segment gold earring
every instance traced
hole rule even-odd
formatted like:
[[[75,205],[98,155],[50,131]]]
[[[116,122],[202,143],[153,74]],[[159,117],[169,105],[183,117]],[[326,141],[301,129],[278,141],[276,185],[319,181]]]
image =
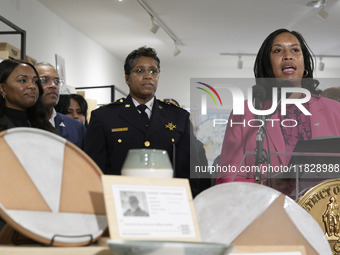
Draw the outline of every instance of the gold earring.
[[[308,73],[309,73],[308,70],[305,69],[304,72],[303,78],[304,76],[304,78],[307,77]]]

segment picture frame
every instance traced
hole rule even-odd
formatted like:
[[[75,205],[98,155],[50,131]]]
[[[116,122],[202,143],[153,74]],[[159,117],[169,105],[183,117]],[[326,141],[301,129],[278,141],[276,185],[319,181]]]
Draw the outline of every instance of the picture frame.
[[[59,78],[59,79],[63,81],[62,85],[60,88],[60,94],[69,94],[69,91],[66,84],[66,76],[65,65],[65,61],[63,57],[57,54],[55,54],[56,68]]]
[[[189,182],[187,179],[148,178],[125,176],[103,175],[102,180],[105,204],[110,235],[110,238],[116,240],[153,240],[184,241],[199,242],[201,239],[195,213]]]

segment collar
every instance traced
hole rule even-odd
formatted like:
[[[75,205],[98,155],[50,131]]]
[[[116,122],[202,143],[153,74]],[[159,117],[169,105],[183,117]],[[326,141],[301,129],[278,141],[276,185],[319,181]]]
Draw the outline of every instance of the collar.
[[[152,111],[153,104],[154,104],[155,97],[154,97],[146,103],[145,104],[147,107],[145,111],[147,114],[149,118],[150,119]],[[136,107],[141,104],[139,103],[138,103],[135,99],[131,97],[132,99],[133,104],[134,102],[135,107]],[[138,111],[139,113],[139,110]]]
[[[51,117],[49,120],[49,122],[53,125],[51,126],[55,127],[55,118],[57,114],[55,109],[53,108],[52,112]]]
[[[146,105],[148,110],[152,111],[152,109],[154,101],[154,97],[146,103],[144,104]],[[133,102],[136,108],[139,104],[140,105],[141,104],[136,101],[138,100],[136,100],[132,97],[131,97]]]

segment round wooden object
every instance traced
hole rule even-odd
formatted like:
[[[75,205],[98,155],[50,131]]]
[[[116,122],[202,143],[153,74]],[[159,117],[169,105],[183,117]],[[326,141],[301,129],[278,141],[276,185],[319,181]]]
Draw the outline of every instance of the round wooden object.
[[[99,238],[107,226],[101,180],[102,172],[92,159],[79,148],[61,137],[49,132],[33,128],[14,128],[0,133],[0,216],[12,227],[20,233],[34,240],[44,244],[59,246],[78,246],[85,245]]]

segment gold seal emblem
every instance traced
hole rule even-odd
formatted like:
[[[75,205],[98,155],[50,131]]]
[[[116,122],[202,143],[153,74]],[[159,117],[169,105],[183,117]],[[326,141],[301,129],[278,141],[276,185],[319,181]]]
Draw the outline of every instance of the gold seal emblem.
[[[312,188],[308,191],[300,198],[298,202],[303,208],[307,210],[318,223],[324,231],[325,235],[329,242],[332,249],[334,255],[340,255],[340,210],[339,206],[340,196],[340,179],[333,179],[324,181],[317,185]]]
[[[175,125],[171,122],[166,125],[165,126],[167,129],[168,127],[170,131],[173,131],[176,127],[176,125]]]

